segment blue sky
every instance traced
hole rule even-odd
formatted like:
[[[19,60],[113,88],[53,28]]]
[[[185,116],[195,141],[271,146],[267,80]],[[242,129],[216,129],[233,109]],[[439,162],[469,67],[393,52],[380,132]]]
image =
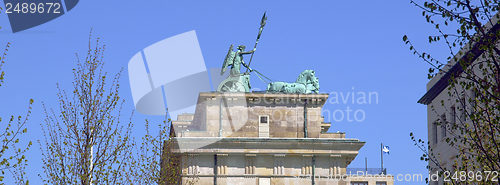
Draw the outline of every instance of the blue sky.
[[[414,44],[434,51],[438,57],[445,58],[446,49],[427,45],[427,35],[434,31],[421,15],[421,11],[406,1],[397,0],[387,1],[241,1],[99,1],[81,1],[73,10],[54,20],[34,28],[17,33],[11,33],[7,18],[3,12],[0,18],[0,47],[8,42],[12,43],[4,69],[6,73],[6,83],[0,90],[0,116],[24,114],[29,98],[35,99],[33,114],[29,122],[28,139],[36,143],[27,155],[30,164],[28,174],[31,182],[38,185],[41,181],[37,174],[42,173],[39,145],[35,142],[41,138],[40,125],[43,118],[41,107],[42,100],[49,106],[56,107],[56,82],[66,89],[71,87],[72,75],[71,70],[75,63],[75,52],[83,56],[87,49],[89,30],[93,28],[93,35],[101,37],[106,44],[105,59],[108,72],[117,72],[122,68],[126,70],[128,61],[138,51],[158,41],[191,30],[196,30],[207,68],[220,67],[230,44],[253,46],[263,11],[267,11],[268,20],[251,66],[275,80],[294,81],[303,69],[314,69],[319,78],[322,92],[328,93],[377,92],[378,102],[373,101],[369,104],[359,104],[350,102],[328,103],[324,108],[333,112],[347,109],[362,110],[365,114],[365,119],[359,122],[346,120],[332,121],[331,132],[346,132],[347,137],[359,139],[367,143],[349,167],[364,167],[364,158],[368,158],[368,167],[380,167],[380,142],[390,146],[391,154],[384,156],[384,165],[390,173],[419,173],[426,174],[425,163],[419,160],[421,153],[410,140],[409,133],[414,131],[417,137],[427,138],[426,107],[415,102],[425,93],[428,66],[411,53],[402,41],[402,36],[406,34],[413,40]],[[121,94],[126,101],[125,111],[134,109],[129,86],[127,72],[123,71]],[[135,136],[140,137],[144,118],[159,119],[137,114]],[[266,86],[254,76],[252,80],[252,87],[262,88]],[[395,184],[423,184],[397,182]]]

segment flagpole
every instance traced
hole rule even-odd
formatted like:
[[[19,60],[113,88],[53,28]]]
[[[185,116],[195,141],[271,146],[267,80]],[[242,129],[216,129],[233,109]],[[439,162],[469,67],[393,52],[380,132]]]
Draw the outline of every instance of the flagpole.
[[[381,173],[383,173],[383,143],[381,143],[380,152],[381,150]]]
[[[367,174],[368,173],[367,166],[367,157],[365,157],[365,173]]]

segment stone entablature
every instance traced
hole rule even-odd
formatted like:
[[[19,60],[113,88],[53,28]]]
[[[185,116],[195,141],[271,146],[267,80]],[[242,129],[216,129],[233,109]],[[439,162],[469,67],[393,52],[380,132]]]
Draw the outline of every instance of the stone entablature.
[[[178,136],[187,137],[259,137],[259,132],[261,127],[259,127],[259,116],[267,116],[269,120],[269,126],[268,137],[295,138],[304,138],[306,129],[308,138],[345,138],[345,133],[326,133],[331,123],[325,123],[324,119],[321,115],[321,110],[328,97],[328,94],[282,94],[260,93],[228,93],[208,92],[206,93],[200,93],[195,114],[183,114],[179,115],[177,120],[173,121],[174,129]],[[305,116],[307,124],[303,124]]]
[[[193,153],[198,154],[204,153],[209,154],[221,153],[230,154],[281,154],[285,155],[292,154],[298,154],[302,155],[309,154],[330,156],[337,157],[342,157],[348,159],[354,159],[360,148],[366,143],[355,139],[343,139],[321,138],[226,138],[208,137],[204,138],[200,137],[177,137],[179,138],[174,138],[175,146],[182,146],[180,147],[175,147],[173,152],[180,153],[185,153],[189,154]]]

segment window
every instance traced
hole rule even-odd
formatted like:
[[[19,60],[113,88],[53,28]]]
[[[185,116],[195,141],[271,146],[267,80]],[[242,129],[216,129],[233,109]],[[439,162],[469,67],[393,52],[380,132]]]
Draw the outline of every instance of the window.
[[[443,114],[441,117],[441,137],[442,139],[446,137],[446,133],[447,123],[446,114]]]
[[[260,122],[258,123],[268,123],[268,116],[259,116],[259,117]]]
[[[463,123],[467,120],[466,115],[466,102],[465,97],[462,97],[460,101],[461,101],[461,108],[462,108],[461,112],[460,121]]]
[[[385,182],[376,182],[376,185],[387,185],[387,183]]]
[[[261,115],[260,117],[259,115],[259,137],[264,138],[268,138],[269,136],[269,116],[265,115]]]
[[[470,91],[471,91],[470,94],[471,98],[470,96],[471,101],[470,103],[472,107],[475,107],[476,103],[476,99],[477,95],[475,90],[474,89],[473,87]]]
[[[368,185],[368,182],[351,182],[351,185]]]
[[[433,123],[432,124],[432,131],[431,129],[432,138],[431,138],[434,144],[438,143],[437,142],[437,123],[435,122]]]
[[[449,109],[451,109],[451,113],[450,117],[451,119],[450,121],[451,125],[457,124],[456,123],[456,110],[455,106],[453,106]]]

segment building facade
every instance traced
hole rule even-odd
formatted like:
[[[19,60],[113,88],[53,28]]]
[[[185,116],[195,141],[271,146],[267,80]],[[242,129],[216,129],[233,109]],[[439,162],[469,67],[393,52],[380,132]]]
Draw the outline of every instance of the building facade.
[[[434,161],[429,160],[430,169],[429,173],[434,174],[438,171],[443,171],[434,163],[436,162],[453,175],[454,165],[460,165],[456,157],[459,153],[457,148],[459,144],[452,146],[445,140],[459,138],[453,135],[464,135],[453,125],[459,125],[470,124],[471,120],[468,117],[467,112],[471,112],[475,105],[473,105],[477,95],[474,91],[465,89],[458,85],[454,87],[450,88],[450,81],[452,77],[467,76],[463,73],[467,68],[481,76],[481,72],[477,64],[488,59],[489,54],[482,49],[479,43],[467,43],[442,69],[438,74],[429,81],[426,87],[427,91],[424,96],[419,99],[418,102],[427,106],[427,122],[429,147],[431,148],[430,153],[435,157]],[[500,28],[498,12],[484,27],[489,33],[498,33],[492,35],[498,35]],[[431,181],[430,184],[444,184],[442,175],[438,181]],[[500,48],[498,40],[498,36],[483,39],[494,39],[497,47]],[[459,82],[464,80],[457,78]]]
[[[370,175],[353,175],[346,174],[346,168],[355,157],[365,142],[345,137],[345,133],[327,133],[331,123],[325,123],[321,113],[323,106],[328,98],[328,94],[283,94],[261,93],[229,93],[208,92],[199,94],[198,103],[194,114],[183,114],[178,116],[177,120],[172,122],[175,136],[172,151],[181,157],[181,172],[182,184],[192,183],[196,184],[233,185],[241,184],[270,185],[290,184],[347,185],[393,185],[393,177],[384,174]]]

